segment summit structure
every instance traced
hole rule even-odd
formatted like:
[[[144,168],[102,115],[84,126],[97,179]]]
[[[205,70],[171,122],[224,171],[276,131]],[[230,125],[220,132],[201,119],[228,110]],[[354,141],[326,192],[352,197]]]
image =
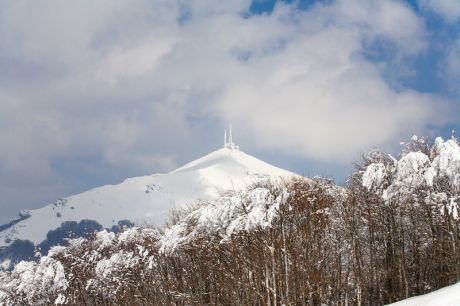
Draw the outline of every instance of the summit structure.
[[[224,137],[224,148],[230,149],[231,150],[235,150],[239,151],[239,146],[238,146],[233,143],[232,134],[232,126],[230,123],[229,128],[229,135],[227,140],[227,131],[225,128]]]

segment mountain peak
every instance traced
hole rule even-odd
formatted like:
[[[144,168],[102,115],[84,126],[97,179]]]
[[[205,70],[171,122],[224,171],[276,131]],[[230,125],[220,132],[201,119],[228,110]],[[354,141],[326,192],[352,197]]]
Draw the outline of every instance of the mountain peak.
[[[282,176],[286,175],[288,171],[275,167],[241,151],[226,147],[214,151],[187,164],[169,173],[178,173],[188,171],[201,171],[212,168],[214,169],[219,168],[229,172],[233,172],[236,170],[244,170],[248,173],[257,174],[266,174],[272,176]]]
[[[225,146],[166,174],[159,174],[130,178],[117,185],[108,185],[92,189],[88,191],[62,199],[38,209],[30,210],[30,217],[16,223],[0,232],[0,247],[10,245],[15,239],[29,240],[36,244],[46,239],[48,231],[59,228],[63,222],[68,221],[94,220],[105,228],[111,228],[122,220],[128,220],[136,224],[149,224],[159,226],[163,225],[168,219],[171,212],[174,208],[182,208],[201,200],[209,201],[216,198],[225,190],[241,190],[258,180],[262,178],[270,178],[289,177],[295,174],[264,162],[239,150],[238,146],[234,145],[231,132]]]

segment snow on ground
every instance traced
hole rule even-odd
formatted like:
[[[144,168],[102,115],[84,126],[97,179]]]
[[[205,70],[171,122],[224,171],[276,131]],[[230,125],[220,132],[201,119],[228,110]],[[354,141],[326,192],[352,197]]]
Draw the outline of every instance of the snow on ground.
[[[110,228],[121,220],[129,220],[137,224],[163,225],[168,218],[173,208],[180,208],[192,204],[199,199],[204,200],[214,200],[223,190],[241,190],[262,178],[272,178],[293,176],[293,173],[270,165],[240,151],[227,148],[222,148],[169,173],[130,178],[117,185],[109,185],[93,189],[83,193],[59,200],[42,208],[30,211],[30,217],[1,232],[0,233],[0,247],[9,244],[16,239],[29,240],[37,244],[46,239],[46,235],[49,230],[57,228],[65,221],[79,221],[84,219],[95,220],[106,228]]]
[[[460,306],[460,281],[459,283],[449,286],[427,294],[403,300],[389,305],[394,306]]]

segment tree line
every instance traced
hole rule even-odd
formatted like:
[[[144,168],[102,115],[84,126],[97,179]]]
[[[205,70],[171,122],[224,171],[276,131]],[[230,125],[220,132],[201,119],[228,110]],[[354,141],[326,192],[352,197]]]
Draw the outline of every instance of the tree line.
[[[417,137],[409,143],[397,159],[378,151],[367,154],[343,187],[338,187],[330,180],[319,178],[294,178],[281,182],[258,182],[244,192],[262,188],[273,198],[287,195],[276,209],[276,215],[267,227],[262,225],[236,231],[224,240],[222,229],[200,233],[181,243],[171,252],[161,248],[166,233],[159,229],[134,227],[115,234],[104,231],[96,233],[90,239],[82,238],[72,240],[68,247],[55,247],[37,262],[20,262],[12,272],[0,273],[0,303],[10,304],[127,305],[382,305],[431,291],[460,281],[460,223],[459,212],[460,192],[455,157],[446,162],[440,160],[443,154],[451,154]],[[251,201],[242,197],[240,202],[235,204],[242,215],[250,215]],[[189,232],[196,225],[194,221],[179,223],[181,218],[176,218],[176,225]],[[445,143],[457,150],[459,141],[452,139]]]

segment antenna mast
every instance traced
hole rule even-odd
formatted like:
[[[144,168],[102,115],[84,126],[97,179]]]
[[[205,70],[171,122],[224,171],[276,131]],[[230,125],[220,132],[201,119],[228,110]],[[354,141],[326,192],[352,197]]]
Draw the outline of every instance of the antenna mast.
[[[234,149],[234,146],[232,138],[232,126],[230,123],[229,128],[229,145],[231,149]]]
[[[230,123],[229,128],[229,133],[228,142],[227,139],[227,129],[225,129],[224,136],[224,148],[227,148],[231,150],[239,150],[239,146],[237,146],[233,143],[232,134],[232,126]]]

